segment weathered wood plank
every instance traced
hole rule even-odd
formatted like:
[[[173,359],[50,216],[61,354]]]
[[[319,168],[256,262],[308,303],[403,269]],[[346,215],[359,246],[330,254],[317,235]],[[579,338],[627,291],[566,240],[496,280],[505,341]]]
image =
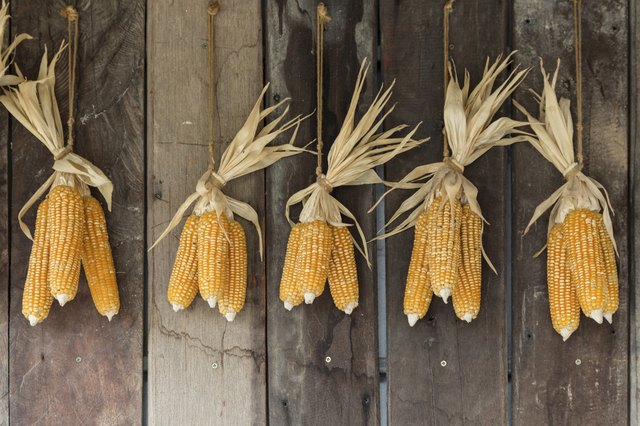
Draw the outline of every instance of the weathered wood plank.
[[[376,319],[376,275],[367,268],[362,256],[357,258],[360,284],[360,305],[350,317],[334,308],[328,289],[313,304],[296,307],[291,313],[285,310],[277,295],[286,245],[290,228],[283,215],[285,201],[290,195],[311,183],[315,177],[313,156],[305,155],[277,163],[267,173],[267,275],[269,284],[267,292],[268,309],[267,318],[269,393],[269,419],[274,424],[378,424],[378,385]],[[292,111],[306,113],[315,109],[315,0],[289,1],[267,2],[265,23],[267,42],[266,72],[272,88],[271,102],[289,95],[293,98]],[[325,34],[324,91],[325,95],[324,136],[327,151],[347,110],[360,62],[365,58],[375,59],[377,31],[375,2],[349,1],[326,1],[332,19]],[[358,218],[367,235],[373,235],[375,216],[366,214],[373,201],[373,187],[340,188],[335,191],[336,197],[345,203]],[[303,123],[299,135],[300,143],[315,137],[315,117]],[[375,66],[369,75],[363,101],[370,102],[376,87]]]
[[[8,115],[6,111],[0,111],[0,118],[0,355],[0,402],[0,425],[5,426],[9,424],[9,355],[8,351],[9,333],[9,219],[9,197],[8,193],[9,177],[8,158],[9,154],[8,133]]]
[[[386,240],[387,268],[388,360],[389,424],[500,424],[507,421],[507,347],[505,337],[505,301],[507,248],[505,214],[508,201],[505,197],[508,175],[506,150],[495,148],[464,171],[479,190],[479,200],[485,216],[491,225],[485,228],[484,245],[498,272],[497,276],[487,267],[483,266],[482,309],[477,319],[468,324],[456,319],[451,304],[447,305],[435,297],[426,317],[413,328],[409,328],[403,309],[404,288],[413,240],[412,230]],[[433,2],[381,0],[382,70],[386,83],[397,78],[396,95],[400,102],[391,117],[391,121],[413,123],[424,120],[421,135],[432,137],[432,141],[422,148],[386,165],[386,179],[398,180],[417,165],[440,161],[442,157],[442,107],[443,103],[442,14],[443,2]],[[451,17],[450,52],[461,74],[463,67],[469,68],[474,84],[479,80],[487,56],[494,58],[506,48],[508,2],[461,2],[455,3]],[[388,218],[410,193],[399,191],[388,198],[385,208]]]
[[[521,235],[536,206],[562,184],[562,176],[528,145],[514,146],[513,157],[513,246],[514,250],[513,297],[513,424],[627,424],[629,414],[628,371],[628,262],[628,160],[627,119],[628,115],[627,1],[608,0],[600,2],[583,2],[583,56],[585,128],[585,172],[606,186],[615,212],[614,225],[620,256],[620,309],[614,317],[613,326],[601,325],[583,317],[579,328],[565,344],[551,327],[546,286],[546,254],[535,259],[531,256],[546,242],[547,215],[526,235]],[[543,57],[550,72],[558,56],[562,61],[558,87],[561,96],[570,97],[575,109],[575,90],[574,41],[572,25],[572,2],[518,1],[514,3],[514,42],[520,61],[535,68],[526,84],[518,93],[518,98],[532,107],[531,97],[524,92],[530,87],[540,90],[541,78],[538,68],[538,56]]]
[[[640,48],[640,7],[637,2],[629,2],[630,34],[629,40],[631,44],[629,61],[631,65],[630,70],[630,136],[629,147],[632,166],[629,171],[630,175],[629,183],[633,186],[630,193],[633,212],[640,212],[640,150],[638,144],[640,140],[640,65],[638,52]],[[632,425],[636,426],[640,424],[640,410],[638,399],[640,395],[640,309],[640,291],[630,291],[630,348],[629,352],[630,356],[630,420]],[[639,288],[640,259],[637,257],[640,252],[640,216],[636,213],[633,218],[633,230],[630,236],[633,242],[630,246],[631,252],[629,258],[634,263],[630,263],[631,275],[630,288]]]
[[[166,299],[167,285],[178,244],[181,226],[149,253],[149,424],[263,424],[266,418],[265,309],[264,266],[259,257],[258,240],[252,225],[240,219],[246,231],[249,262],[247,304],[231,324],[199,297],[188,310],[175,314]],[[148,231],[149,245],[158,237],[180,204],[194,191],[197,180],[207,167],[207,2],[196,0],[177,2],[163,0],[148,3],[148,162],[149,166]],[[244,122],[262,87],[262,26],[260,0],[223,1],[215,21],[216,31],[217,112],[215,117],[220,144],[215,148],[218,156]],[[264,173],[256,173],[225,186],[225,193],[254,205],[260,217],[264,217]]]
[[[80,40],[77,79],[78,84],[76,150],[103,170],[114,182],[113,212],[106,214],[122,301],[121,312],[110,323],[95,310],[83,277],[77,298],[62,309],[56,304],[45,323],[31,328],[21,313],[22,291],[31,244],[19,229],[15,215],[12,215],[10,343],[10,407],[12,424],[137,424],[142,419],[142,332],[144,239],[143,216],[143,137],[144,1],[138,0],[124,3],[112,0],[97,2],[78,2],[77,7],[80,14]],[[42,0],[12,2],[12,33],[28,32],[37,39],[20,46],[17,59],[28,76],[35,75],[45,42],[51,52],[66,36],[67,22],[60,15],[60,4]],[[52,160],[46,149],[14,121],[12,136],[12,206],[21,207],[50,173]],[[65,61],[61,61],[58,71],[58,100],[65,117],[67,109]],[[35,208],[26,220],[33,225]]]

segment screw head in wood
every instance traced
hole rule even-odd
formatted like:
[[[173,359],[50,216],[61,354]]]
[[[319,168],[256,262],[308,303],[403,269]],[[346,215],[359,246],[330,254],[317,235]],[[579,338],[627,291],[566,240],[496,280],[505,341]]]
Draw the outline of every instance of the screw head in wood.
[[[581,366],[581,358],[580,360],[579,358],[575,360],[575,364],[579,366],[580,364]]]
[[[327,363],[330,363],[332,360],[333,359],[329,356],[328,355],[325,359],[326,364]]]
[[[75,359],[76,364],[77,363],[80,363],[82,360],[83,359],[79,356],[78,355]]]
[[[211,369],[216,369],[218,368],[218,364],[219,363],[215,362],[213,363],[212,363],[211,367],[213,368]]]
[[[447,361],[446,360],[442,360],[440,363],[440,364],[442,367],[446,367],[447,363]]]

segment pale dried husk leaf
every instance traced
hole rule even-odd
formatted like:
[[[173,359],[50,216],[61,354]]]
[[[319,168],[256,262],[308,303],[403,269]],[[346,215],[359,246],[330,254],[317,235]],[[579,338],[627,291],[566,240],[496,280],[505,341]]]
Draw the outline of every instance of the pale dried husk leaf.
[[[297,116],[289,121],[282,122],[289,111],[288,107],[278,116],[259,130],[260,124],[279,107],[288,103],[289,97],[270,107],[262,109],[263,99],[269,87],[268,83],[262,91],[246,121],[222,154],[217,172],[210,168],[198,180],[195,191],[183,202],[166,228],[149,250],[153,249],[168,233],[178,225],[191,205],[195,203],[193,213],[199,215],[208,211],[214,211],[219,215],[223,214],[231,220],[235,214],[247,220],[253,224],[258,234],[260,255],[262,258],[263,252],[262,235],[257,212],[248,204],[224,194],[222,187],[230,181],[272,165],[277,161],[306,151],[305,147],[293,146],[301,121],[308,117]],[[283,133],[293,128],[294,130],[288,143],[277,145],[268,145]]]
[[[38,74],[38,79],[34,81],[24,79],[20,70],[16,67],[18,77],[21,81],[16,87],[8,88],[0,98],[0,102],[6,107],[10,114],[41,142],[43,143],[56,159],[52,167],[54,172],[23,206],[18,215],[19,224],[23,232],[28,238],[32,239],[31,233],[27,225],[22,220],[26,213],[49,188],[61,184],[73,186],[79,189],[81,193],[85,194],[89,193],[87,185],[95,187],[101,192],[110,211],[113,186],[111,182],[100,169],[84,158],[72,152],[69,147],[65,147],[62,123],[55,95],[55,66],[65,46],[64,42],[49,63],[46,47],[42,58]]]
[[[464,84],[461,88],[454,66],[449,64],[450,79],[445,96],[444,115],[445,136],[450,148],[451,156],[441,162],[418,166],[398,182],[390,184],[390,188],[377,202],[373,209],[394,189],[418,189],[415,193],[405,200],[384,226],[386,230],[405,214],[409,213],[403,220],[377,239],[383,239],[409,229],[415,225],[420,214],[427,209],[435,197],[444,196],[451,204],[457,200],[469,204],[471,210],[485,221],[477,199],[478,188],[463,175],[464,168],[475,161],[492,147],[508,145],[526,140],[526,134],[519,129],[528,123],[505,117],[493,118],[500,108],[527,75],[529,69],[521,69],[517,65],[503,83],[494,89],[494,85],[498,77],[511,63],[513,52],[503,59],[500,55],[493,64],[487,59],[482,78],[470,94],[470,74],[465,70]],[[491,268],[496,271],[482,248],[483,256]]]
[[[549,197],[537,206],[531,219],[524,232],[525,235],[534,223],[551,207],[551,211],[548,226],[548,233],[555,224],[562,223],[569,212],[575,209],[587,209],[602,213],[606,229],[617,253],[617,248],[614,236],[611,215],[613,211],[606,190],[599,182],[583,173],[575,160],[573,144],[573,123],[570,110],[570,100],[563,98],[558,100],[555,90],[560,64],[558,59],[556,69],[550,81],[541,59],[540,66],[544,84],[542,94],[533,93],[539,105],[539,119],[534,118],[519,102],[514,101],[514,105],[526,116],[535,135],[525,135],[526,140],[561,172],[567,181]],[[540,255],[545,247],[535,254]]]
[[[412,138],[420,124],[415,127],[403,137],[393,137],[408,125],[400,125],[381,132],[384,121],[393,110],[393,106],[381,115],[391,96],[395,81],[385,91],[382,87],[370,106],[356,124],[355,116],[361,92],[364,86],[369,65],[365,59],[361,65],[353,95],[344,122],[327,155],[327,171],[320,180],[292,195],[286,203],[285,214],[288,221],[293,226],[290,216],[290,207],[301,202],[303,207],[299,218],[300,222],[324,221],[334,226],[346,226],[355,225],[360,237],[360,243],[354,240],[355,245],[370,266],[366,237],[354,215],[330,193],[330,188],[349,186],[384,183],[374,170],[375,167],[383,164],[400,154],[420,145],[429,139],[416,140]],[[342,216],[349,218],[353,223],[343,222]]]
[[[21,82],[24,79],[16,75],[6,74],[11,63],[13,53],[20,43],[25,40],[32,39],[32,36],[23,33],[17,35],[11,43],[7,46],[2,46],[0,49],[0,86],[6,86],[15,85]],[[10,16],[8,12],[10,5],[3,0],[0,7],[0,41],[4,40]]]

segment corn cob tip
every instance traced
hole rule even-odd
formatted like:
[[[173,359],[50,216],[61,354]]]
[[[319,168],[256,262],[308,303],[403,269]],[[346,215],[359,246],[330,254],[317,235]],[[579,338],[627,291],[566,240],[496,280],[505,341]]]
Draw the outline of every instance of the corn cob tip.
[[[55,296],[56,300],[59,302],[60,306],[64,306],[70,299],[70,296],[66,294],[59,294]]]
[[[28,318],[28,320],[31,326],[34,326],[38,324],[39,322],[38,318],[37,317],[33,315],[29,315]]]
[[[612,317],[613,313],[606,313],[605,315],[604,313],[604,317],[610,325],[611,323],[612,325]]]
[[[602,324],[603,320],[603,310],[601,309],[597,309],[592,311],[591,312],[588,316],[587,314],[587,316],[595,321],[599,324]]]
[[[173,302],[172,307],[175,313],[176,312],[177,312],[184,309],[184,307],[180,304],[174,303]]]
[[[447,304],[448,304],[448,300],[451,294],[451,290],[447,288],[443,288],[445,289],[441,289],[440,292],[439,297],[441,297],[444,303]]]
[[[294,306],[294,305],[290,303],[285,301],[284,303],[284,307],[287,311],[291,311]]]
[[[315,299],[316,295],[314,293],[308,292],[304,294],[304,300],[306,304],[312,304]]]
[[[560,331],[560,333],[564,341],[568,340],[568,339],[572,334],[575,330],[573,327],[570,327],[569,326],[562,328]]]
[[[413,327],[417,322],[419,318],[419,315],[417,314],[408,314],[407,317],[410,327]]]
[[[468,323],[470,323],[473,319],[473,315],[470,313],[466,313],[460,318]]]
[[[212,298],[208,298],[207,301],[209,305],[211,308],[215,308],[217,303],[217,297],[210,297]]]
[[[356,302],[350,302],[345,306],[344,311],[347,315],[351,315],[351,314],[353,311],[358,305],[358,303]]]
[[[234,312],[230,312],[225,314],[225,317],[228,322],[233,322],[236,316],[236,313]]]
[[[110,323],[112,319],[118,312],[119,311],[117,311],[113,310],[105,313],[105,315],[107,318]]]

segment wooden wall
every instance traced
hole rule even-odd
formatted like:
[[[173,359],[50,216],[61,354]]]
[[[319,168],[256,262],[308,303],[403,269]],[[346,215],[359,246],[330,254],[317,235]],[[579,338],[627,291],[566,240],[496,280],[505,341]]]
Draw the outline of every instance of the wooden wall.
[[[386,260],[369,269],[359,256],[360,305],[350,317],[337,311],[326,293],[312,305],[285,311],[277,294],[289,226],[282,215],[287,197],[314,180],[314,157],[303,155],[281,161],[266,171],[231,182],[224,191],[255,206],[266,238],[265,260],[260,260],[254,228],[245,221],[249,250],[249,284],[246,307],[230,324],[198,298],[190,309],[175,314],[166,300],[166,289],[181,228],[177,228],[151,252],[147,251],[205,170],[207,161],[207,0],[72,0],[80,14],[76,150],[106,172],[115,184],[113,209],[107,216],[123,307],[110,324],[96,313],[83,280],[78,297],[62,309],[56,305],[45,323],[31,328],[21,313],[21,296],[31,244],[17,227],[17,211],[49,175],[52,157],[22,126],[0,110],[0,348],[0,425],[158,424],[379,424],[383,418],[391,424],[640,424],[637,403],[639,371],[634,258],[640,239],[635,212],[639,198],[638,122],[637,5],[623,0],[584,2],[585,171],[607,187],[615,212],[614,223],[620,255],[621,306],[612,326],[583,319],[579,330],[564,344],[551,328],[545,284],[545,256],[531,258],[545,240],[546,216],[525,236],[521,235],[535,207],[563,181],[557,172],[526,144],[494,150],[464,171],[480,190],[479,200],[490,225],[485,228],[485,247],[499,274],[483,269],[482,312],[470,325],[456,320],[451,307],[435,299],[425,319],[410,329],[402,310],[404,284],[414,231],[409,231],[385,241]],[[368,106],[380,85],[396,80],[393,100],[398,103],[387,124],[424,122],[418,136],[432,136],[430,143],[389,163],[382,171],[388,180],[398,179],[418,164],[440,160],[442,153],[442,1],[398,0],[326,0],[332,19],[325,34],[324,99],[325,142],[330,145],[345,114],[361,60],[374,61],[362,98],[361,111]],[[217,131],[217,153],[231,140],[267,81],[267,105],[291,96],[291,112],[306,114],[315,109],[315,0],[223,0],[216,21]],[[559,93],[568,97],[575,91],[571,0],[457,0],[451,18],[450,52],[459,69],[468,68],[476,82],[487,57],[517,49],[515,60],[533,69],[514,97],[531,108],[530,88],[540,88],[539,56],[550,69],[561,58]],[[50,53],[66,36],[66,21],[59,14],[63,1],[12,0],[11,36],[25,31],[37,38],[20,45],[16,59],[27,75],[34,75],[46,43]],[[336,189],[335,193],[358,217],[369,237],[381,226],[367,211],[375,199],[374,187]],[[58,65],[58,97],[63,115],[67,115],[66,60]],[[386,324],[377,324],[378,287],[386,287]],[[315,139],[315,120],[310,118],[300,128],[298,144]],[[382,207],[389,216],[407,193],[397,192]],[[386,343],[387,357],[379,360],[378,339]],[[522,118],[507,104],[501,114]]]

